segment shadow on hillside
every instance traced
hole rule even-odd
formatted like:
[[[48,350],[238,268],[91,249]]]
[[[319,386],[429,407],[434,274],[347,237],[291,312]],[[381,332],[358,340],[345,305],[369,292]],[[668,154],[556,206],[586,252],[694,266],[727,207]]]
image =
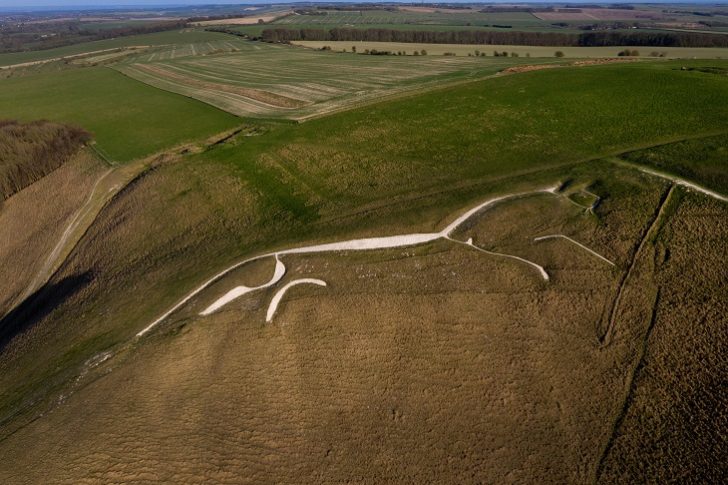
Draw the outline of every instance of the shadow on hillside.
[[[55,283],[45,285],[25,300],[0,320],[0,353],[2,353],[7,345],[14,337],[33,326],[58,307],[67,299],[89,284],[94,277],[90,271],[81,273],[67,277]]]

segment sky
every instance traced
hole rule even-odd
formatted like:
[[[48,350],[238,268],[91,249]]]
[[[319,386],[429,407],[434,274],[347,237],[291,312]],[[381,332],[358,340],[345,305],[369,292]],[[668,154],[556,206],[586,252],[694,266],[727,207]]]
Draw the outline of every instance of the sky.
[[[261,0],[201,0],[197,1],[193,0],[0,0],[0,7],[27,7],[46,6],[55,7],[76,6],[93,7],[124,6],[129,5],[144,6],[179,5],[226,4],[231,4],[276,3],[271,1]]]
[[[284,1],[249,0],[138,0],[0,0],[0,8],[7,7],[36,7],[40,6],[59,7],[79,6],[92,7],[126,6],[130,5],[147,6],[174,5],[231,4],[229,5],[242,4],[281,3]],[[555,3],[618,3],[620,0],[598,0],[591,2],[580,0],[549,0]],[[483,0],[492,3],[514,2],[514,0]],[[520,0],[525,2],[540,3],[547,3],[548,0]],[[672,3],[678,0],[657,0],[661,3]],[[445,2],[457,3],[458,0],[439,0]],[[691,3],[690,0],[682,0],[683,3]],[[361,2],[366,2],[366,0],[354,0]],[[385,0],[389,2],[398,0]],[[327,1],[337,1],[335,0],[323,0]],[[434,2],[438,0],[428,0]]]

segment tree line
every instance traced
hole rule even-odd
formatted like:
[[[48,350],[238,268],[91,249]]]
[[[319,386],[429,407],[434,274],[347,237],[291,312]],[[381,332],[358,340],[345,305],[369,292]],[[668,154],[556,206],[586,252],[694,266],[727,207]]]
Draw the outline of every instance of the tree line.
[[[91,30],[82,23],[77,21],[33,24],[29,23],[7,26],[9,25],[0,25],[0,52],[15,52],[41,50],[59,47],[84,42],[127,36],[182,29],[188,26],[187,20],[177,20],[150,23],[146,25],[132,25],[115,28]]]
[[[79,128],[43,121],[23,123],[13,120],[0,120],[0,202],[48,174],[70,159],[82,146],[91,140],[91,134]]]
[[[321,29],[289,29],[277,28],[262,30],[261,39],[268,42],[313,41],[359,41],[382,42],[461,44],[558,46],[579,46],[588,47],[621,46],[678,47],[728,47],[728,35],[680,32],[618,32],[612,31],[576,33],[500,31],[428,31],[381,29],[336,28],[327,30]]]

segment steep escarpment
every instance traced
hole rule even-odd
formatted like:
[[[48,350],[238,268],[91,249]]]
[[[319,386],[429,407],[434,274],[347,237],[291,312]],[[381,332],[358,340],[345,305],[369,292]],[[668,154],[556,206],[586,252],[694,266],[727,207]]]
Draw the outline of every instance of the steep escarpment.
[[[4,200],[45,176],[69,160],[92,137],[89,133],[80,128],[44,121],[24,123],[13,120],[0,120],[0,200]]]

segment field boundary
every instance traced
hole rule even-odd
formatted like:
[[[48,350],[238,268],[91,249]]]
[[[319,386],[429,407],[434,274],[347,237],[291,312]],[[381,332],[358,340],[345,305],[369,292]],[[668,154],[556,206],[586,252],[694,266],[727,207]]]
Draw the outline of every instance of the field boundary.
[[[322,118],[338,113],[382,103],[434,92],[459,86],[505,76],[529,73],[535,71],[552,68],[575,68],[594,67],[608,64],[610,63],[578,63],[585,62],[582,58],[565,64],[561,58],[555,58],[550,63],[543,58],[545,61],[527,65],[532,69],[524,70],[508,70],[513,68],[526,67],[526,65],[506,67],[493,74],[475,75],[467,79],[463,79],[440,82],[434,85],[422,86],[382,95],[375,98],[367,99],[333,109],[324,113],[318,113],[293,119],[293,121],[299,123]],[[631,62],[667,62],[669,59],[636,59]],[[597,61],[601,58],[595,58],[590,61]]]
[[[613,338],[616,326],[616,318],[619,311],[620,305],[625,289],[628,285],[631,276],[645,245],[653,231],[659,227],[660,220],[669,204],[676,186],[673,182],[661,198],[653,217],[648,228],[644,233],[631,260],[628,269],[619,283],[616,296],[612,303],[608,318],[608,322],[605,331],[599,338],[599,345],[603,348],[609,346]]]
[[[9,65],[1,65],[0,70],[4,70],[31,66],[60,61],[99,54],[107,52],[116,51],[136,50],[137,49],[148,48],[149,46],[140,45],[138,46],[128,46],[111,48],[85,52],[52,58],[13,64]]]
[[[619,412],[612,427],[609,437],[597,462],[594,472],[593,483],[597,483],[603,471],[604,463],[606,458],[613,447],[617,435],[623,423],[633,399],[634,392],[636,388],[635,382],[641,371],[644,367],[644,359],[648,349],[649,343],[649,339],[656,324],[657,316],[661,293],[658,287],[652,309],[650,321],[640,348],[641,351],[637,363],[630,374],[626,386],[626,394]]]
[[[477,187],[484,184],[517,178],[522,176],[540,173],[601,160],[609,161],[618,165],[622,163],[612,158],[625,154],[640,150],[648,149],[695,139],[705,138],[728,133],[728,131],[722,131],[688,135],[657,142],[649,142],[620,149],[610,152],[545,167],[539,167],[511,172],[507,175],[493,177],[487,176],[452,184],[444,188],[440,185],[423,188],[416,194],[395,195],[382,201],[374,202],[350,212],[327,218],[323,218],[319,222],[329,222],[362,215],[382,208],[429,198],[434,196]],[[640,168],[633,165],[633,169]]]
[[[682,186],[686,188],[708,196],[723,202],[728,202],[728,197],[716,191],[712,190],[683,178],[655,169],[651,167],[633,163],[622,160],[610,160],[614,164],[640,171],[640,172],[670,181],[674,184]],[[685,141],[691,139],[697,139],[710,137],[716,135],[709,135],[705,136],[699,136],[680,141]],[[719,132],[717,135],[724,134]],[[670,144],[675,143],[679,142],[668,143]]]

